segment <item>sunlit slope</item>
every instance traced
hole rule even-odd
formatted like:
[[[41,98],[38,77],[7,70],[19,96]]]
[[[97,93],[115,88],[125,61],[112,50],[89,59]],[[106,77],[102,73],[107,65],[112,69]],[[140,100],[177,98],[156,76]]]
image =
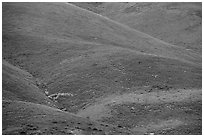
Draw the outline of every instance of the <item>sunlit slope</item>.
[[[169,44],[116,22],[93,13],[71,5],[63,3],[3,3],[3,58],[7,60],[11,63],[19,66],[31,73],[35,77],[41,79],[48,90],[49,94],[62,93],[69,93],[68,96],[61,96],[56,100],[70,111],[75,112],[96,101],[97,98],[115,93],[119,93],[133,91],[140,87],[148,86],[150,89],[159,87],[168,89],[171,88],[201,88],[201,56],[174,45]]]
[[[3,100],[3,105],[2,103],[3,112],[2,110],[3,115],[2,122],[3,123],[2,130],[3,128],[2,132],[5,136],[5,134],[14,135],[20,135],[18,134],[25,135],[42,135],[40,134],[49,135],[66,135],[73,134],[77,135],[86,134],[98,134],[102,135],[107,134],[130,134],[129,130],[123,129],[117,129],[116,127],[106,124],[101,123],[101,124],[93,122],[87,119],[75,116],[75,115],[44,105],[36,104],[28,102]]]
[[[86,9],[97,13],[129,26],[132,28],[139,30],[157,38],[176,45],[184,47],[195,51],[201,54],[202,48],[202,4],[198,2],[196,3],[192,3],[188,2],[184,3],[180,2],[174,3],[162,3],[140,2],[136,3],[132,2],[128,3],[114,3],[109,2],[99,3],[85,3],[72,3]]]

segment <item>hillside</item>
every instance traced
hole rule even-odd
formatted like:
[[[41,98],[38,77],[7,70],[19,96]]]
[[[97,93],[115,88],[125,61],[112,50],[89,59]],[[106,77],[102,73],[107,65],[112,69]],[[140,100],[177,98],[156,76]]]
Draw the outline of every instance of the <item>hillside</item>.
[[[69,115],[65,118],[70,119],[70,112],[75,114],[76,119],[80,116],[84,119],[105,123],[113,124],[117,131],[118,132],[106,134],[120,134],[118,130],[124,126],[124,134],[128,133],[130,129],[132,134],[147,134],[150,132],[161,134],[163,133],[156,130],[164,131],[166,127],[158,128],[153,132],[154,126],[147,130],[146,126],[151,125],[158,126],[159,122],[167,121],[166,117],[175,120],[180,113],[184,114],[186,118],[192,119],[186,124],[186,120],[178,118],[181,124],[171,127],[176,129],[179,125],[182,129],[181,135],[188,129],[181,127],[187,124],[187,128],[194,124],[194,129],[189,130],[190,134],[200,134],[201,108],[199,95],[201,95],[202,79],[201,55],[194,51],[188,50],[182,47],[165,42],[115,21],[110,19],[70,4],[64,3],[3,3],[2,32],[2,36],[3,40],[2,44],[3,64],[3,98],[7,103],[9,99],[19,104],[19,107],[26,108],[29,112],[31,108],[36,108],[39,113],[46,107],[54,115],[56,111],[60,111],[60,116]],[[126,102],[135,105],[142,110],[147,109],[146,106],[152,103],[144,102],[139,103],[132,98],[129,98],[129,94],[143,99],[143,95],[148,97],[150,93],[155,97],[167,98],[171,97],[173,101],[157,100],[155,106],[174,103],[177,98],[176,96],[180,95],[179,91],[183,91],[181,95],[185,97],[174,104],[178,111],[168,110],[172,113],[162,113],[167,110],[159,108],[161,113],[152,113],[159,116],[155,120],[149,111],[139,114],[140,118],[148,115],[150,120],[142,122],[138,121],[137,125],[129,125],[131,116],[128,112],[122,116],[113,114],[122,109],[127,109]],[[5,108],[3,113],[7,120],[11,119],[12,115],[6,116],[7,111],[15,111],[15,106],[5,103]],[[55,104],[57,107],[62,108],[69,112],[69,113],[63,112],[48,104]],[[19,134],[12,131],[7,133],[7,129],[5,129],[5,134]],[[135,126],[140,126],[144,125],[145,130],[136,128]],[[9,122],[5,121],[2,127],[7,127]],[[101,114],[98,108],[104,108],[105,111]],[[57,131],[53,134],[69,134],[60,132]],[[50,129],[42,134],[50,134]],[[187,109],[191,109],[188,114],[185,113]],[[78,134],[91,134],[93,132],[83,133]],[[188,108],[194,103],[194,108]],[[26,112],[20,112],[23,117]],[[56,118],[53,116],[49,116],[49,119]],[[178,133],[173,130],[170,134]],[[187,107],[181,110],[180,106]],[[137,121],[134,116],[132,121]],[[101,131],[95,134],[103,134]],[[18,125],[20,121],[14,122]],[[99,117],[94,117],[100,113]],[[25,117],[25,121],[30,120]],[[45,123],[49,124],[45,118]],[[191,93],[189,90],[196,91]],[[134,101],[127,102],[129,99]],[[112,120],[117,119],[116,121],[109,121]]]
[[[129,134],[132,133],[124,129],[116,129],[118,128],[107,124],[93,122],[87,119],[82,118],[66,112],[61,111],[61,110],[49,107],[44,105],[36,104],[28,102],[16,101],[4,101],[4,99],[2,103],[3,111],[3,116],[2,120],[3,126],[3,134],[13,135],[17,134],[24,135],[65,135],[73,135],[90,134],[88,135],[94,134],[98,134],[102,135],[109,134]]]
[[[126,25],[130,27],[140,31],[151,35],[159,39],[175,45],[181,46],[187,48],[185,49],[193,50],[201,54],[202,52],[202,4],[198,2],[196,3],[188,3],[190,2],[183,3],[179,2],[175,3],[162,3],[140,2],[136,3],[132,2],[128,3],[128,2],[119,3],[111,2],[102,3],[92,2],[87,2],[83,3],[71,3],[73,4],[102,15]]]
[[[108,124],[101,123],[97,123],[84,118],[79,117],[67,112],[60,110],[60,104],[56,103],[49,99],[43,91],[38,88],[32,75],[25,71],[13,66],[7,62],[3,60],[3,80],[2,85],[3,83],[3,93],[2,91],[3,98],[2,107],[3,115],[2,119],[3,127],[2,131],[4,135],[6,134],[10,135],[21,134],[21,135],[26,134],[30,135],[33,134],[45,135],[50,134],[108,134],[130,134],[131,132],[125,129],[119,131],[118,128]]]
[[[53,107],[57,107],[56,105],[52,100],[48,99],[44,92],[45,91],[40,90],[37,86],[35,78],[30,74],[29,73],[18,68],[10,64],[4,60],[3,59],[2,66],[2,96],[3,100],[4,100],[25,101],[35,103],[47,105]]]

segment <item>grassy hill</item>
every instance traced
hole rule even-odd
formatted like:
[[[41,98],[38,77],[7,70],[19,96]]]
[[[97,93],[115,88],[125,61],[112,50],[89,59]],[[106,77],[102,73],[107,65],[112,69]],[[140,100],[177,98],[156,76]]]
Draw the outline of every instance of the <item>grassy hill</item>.
[[[3,134],[13,135],[17,134],[24,135],[53,135],[51,134],[58,135],[67,135],[93,134],[98,134],[102,135],[109,134],[130,134],[131,132],[125,129],[121,129],[119,130],[116,126],[108,125],[110,124],[99,123],[93,122],[87,119],[79,117],[76,116],[67,112],[64,112],[58,109],[44,105],[37,104],[28,102],[16,101],[8,101],[10,100],[4,101],[4,99],[2,103],[3,112],[3,116],[2,120],[3,126]]]
[[[24,101],[35,103],[42,104],[52,107],[57,107],[57,105],[45,95],[44,91],[41,90],[37,87],[35,78],[30,74],[29,73],[10,64],[4,60],[3,59],[2,66],[2,87],[3,91],[2,92],[2,96],[3,100],[7,100]]]
[[[201,55],[195,52],[176,45],[170,44],[155,38],[149,35],[133,29],[125,25],[94,13],[66,3],[3,3],[2,33],[3,43],[2,54],[5,61],[3,71],[3,96],[5,100],[26,101],[33,102],[25,108],[29,110],[31,106],[39,108],[35,105],[38,104],[47,105],[46,100],[50,100],[68,111],[76,114],[98,103],[105,98],[114,95],[121,95],[134,92],[139,93],[141,89],[146,95],[150,92],[165,91],[181,89],[200,89],[202,81]],[[28,76],[34,77],[37,86],[36,88]],[[26,102],[19,102],[24,109]],[[3,111],[16,108],[7,108],[7,104]],[[7,62],[17,67],[10,66]],[[42,92],[47,91],[47,96]],[[43,110],[40,105],[39,111]],[[4,122],[5,127],[8,122]],[[30,73],[22,72],[24,70]],[[44,134],[48,133],[47,130]],[[21,68],[21,70],[15,67]]]
[[[42,90],[38,88],[35,79],[32,75],[25,71],[14,66],[3,60],[3,79],[2,83],[3,87],[2,86],[3,91],[2,93],[3,97],[2,108],[3,113],[2,122],[3,123],[2,132],[4,134],[12,135],[19,134],[23,135],[26,134],[37,134],[41,135],[42,134],[46,135],[51,134],[112,134],[130,134],[131,132],[126,129],[121,131],[116,127],[109,124],[93,122],[86,118],[82,118],[67,112],[60,110],[60,105],[52,100],[50,100]]]
[[[198,2],[196,3],[183,3],[179,2],[175,3],[160,3],[142,2],[136,3],[132,2],[128,3],[126,2],[116,3],[112,2],[100,3],[87,3],[71,3],[86,9],[97,13],[119,22],[127,25],[132,28],[139,30],[157,38],[163,40],[172,44],[184,47],[195,51],[201,54],[202,48],[202,8],[202,4]]]

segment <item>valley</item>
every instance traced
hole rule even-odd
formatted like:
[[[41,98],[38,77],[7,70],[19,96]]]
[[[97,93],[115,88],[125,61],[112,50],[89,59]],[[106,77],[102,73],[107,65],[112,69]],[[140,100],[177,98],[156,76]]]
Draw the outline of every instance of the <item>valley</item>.
[[[151,10],[141,3],[103,3],[90,3],[4,3],[2,5],[2,109],[2,133],[9,135],[24,134],[65,135],[69,134],[84,135],[121,135],[168,134],[193,135],[198,134],[202,134],[202,62],[201,45],[202,37],[201,24],[194,29],[192,39],[187,39],[191,35],[185,31],[180,30],[179,21],[173,20],[170,24],[160,21],[159,27],[163,23],[167,24],[160,30],[153,20],[148,19],[147,23],[145,27],[135,20],[137,17],[141,21],[151,17],[150,13],[155,14],[159,13],[158,18],[163,18],[159,14],[163,12],[158,9],[158,3],[153,4],[150,4]],[[190,22],[191,15],[190,12],[195,10],[202,11],[199,4],[191,3],[185,4],[180,3],[176,4],[170,4],[172,9],[177,7],[185,16],[185,19],[182,15],[180,22]],[[130,13],[134,6],[140,7],[143,12],[136,14]],[[186,42],[186,39],[190,41],[188,45],[178,44]],[[165,7],[170,6],[166,3],[159,3]],[[165,17],[169,19],[174,19],[174,15]],[[196,22],[201,22],[196,13]],[[178,40],[177,34],[184,38]],[[187,8],[190,15],[186,16]],[[165,31],[169,35],[163,35]],[[117,6],[122,11],[118,11]],[[177,11],[175,16],[179,16]],[[133,7],[128,9],[131,4]],[[123,11],[127,11],[125,15]]]

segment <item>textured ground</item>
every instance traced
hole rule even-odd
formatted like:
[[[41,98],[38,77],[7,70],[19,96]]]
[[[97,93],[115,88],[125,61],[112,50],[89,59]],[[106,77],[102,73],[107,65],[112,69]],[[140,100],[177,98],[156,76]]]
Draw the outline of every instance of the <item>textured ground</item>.
[[[3,3],[2,31],[3,75],[2,83],[3,93],[3,134],[148,134],[152,133],[157,134],[201,134],[202,94],[201,88],[202,86],[202,56],[197,50],[190,50],[184,46],[167,41],[156,38],[132,28],[127,24],[101,15],[88,10],[83,9],[68,3]],[[192,8],[198,8],[199,4],[186,4]],[[184,8],[188,8],[184,3]]]
[[[119,3],[73,3],[73,4],[102,15],[124,24],[125,24],[134,29],[139,30],[157,38],[175,45],[185,47],[186,49],[193,50],[201,54],[202,52],[202,11],[202,4],[198,2],[193,3],[160,3],[142,2],[134,3],[136,2],[124,3]]]

